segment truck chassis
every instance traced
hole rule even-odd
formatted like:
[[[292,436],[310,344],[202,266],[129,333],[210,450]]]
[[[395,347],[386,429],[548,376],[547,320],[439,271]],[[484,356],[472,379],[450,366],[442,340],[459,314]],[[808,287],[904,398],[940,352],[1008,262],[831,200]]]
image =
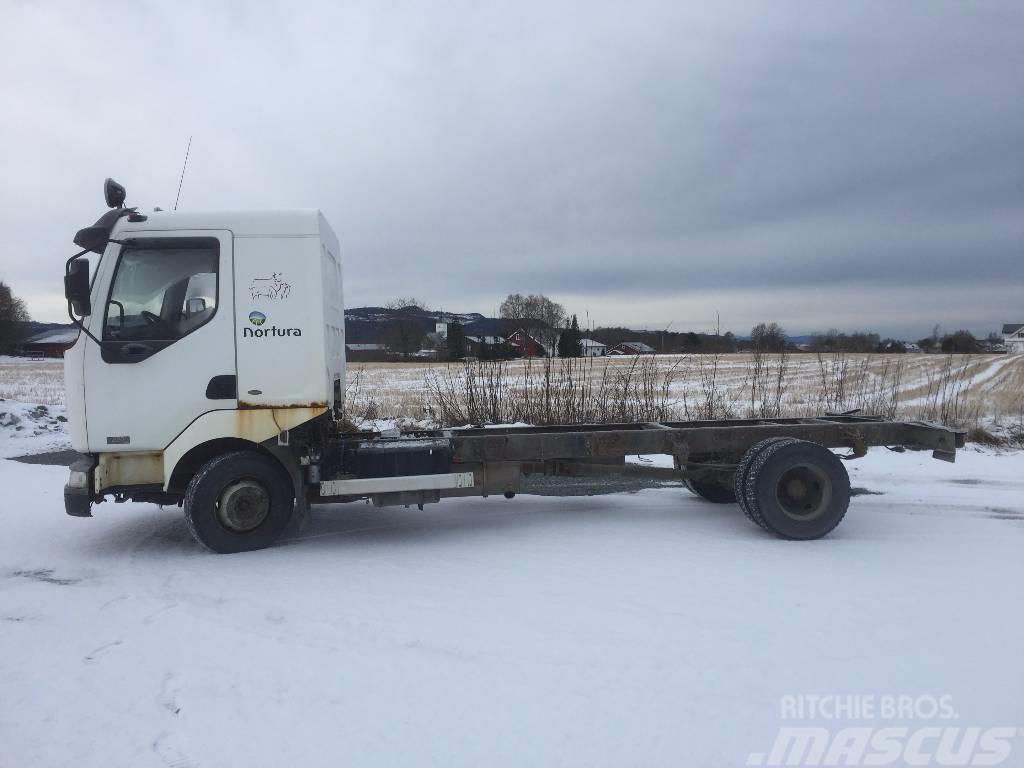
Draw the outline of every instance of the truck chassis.
[[[863,456],[870,447],[885,446],[895,450],[931,450],[935,458],[954,462],[956,449],[964,445],[964,434],[938,425],[853,415],[830,415],[802,418],[455,429],[398,433],[338,433],[332,420],[307,425],[260,446],[215,457],[198,470],[183,494],[163,496],[160,501],[183,503],[190,528],[198,540],[218,553],[269,547],[290,525],[303,524],[311,504],[370,502],[377,506],[421,506],[447,497],[503,495],[510,499],[519,491],[522,478],[532,474],[572,476],[622,472],[680,479],[689,490],[709,502],[737,504],[750,520],[777,537],[800,540],[820,538],[835,528],[846,514],[851,488],[843,461]],[[637,454],[665,454],[673,456],[674,469],[625,465],[625,457]],[[151,493],[120,489],[114,499],[156,500]]]
[[[864,456],[870,447],[884,446],[894,450],[932,450],[934,458],[954,462],[957,448],[963,447],[965,434],[936,424],[846,414],[801,418],[451,429],[400,433],[340,432],[329,416],[299,427],[259,446],[223,453],[206,461],[181,490],[125,487],[99,490],[65,487],[66,510],[74,516],[89,516],[91,504],[110,494],[117,501],[135,500],[182,504],[190,529],[199,541],[216,552],[236,552],[270,546],[292,525],[303,525],[311,504],[370,502],[377,506],[421,506],[447,497],[503,495],[510,499],[519,491],[522,477],[534,474],[573,476],[622,472],[680,479],[688,489],[708,502],[737,504],[747,517],[768,532],[786,539],[817,539],[831,532],[845,516],[850,498],[850,483],[843,461]],[[673,456],[674,469],[624,465],[627,455],[664,454]],[[89,475],[95,458],[86,458],[76,469]]]

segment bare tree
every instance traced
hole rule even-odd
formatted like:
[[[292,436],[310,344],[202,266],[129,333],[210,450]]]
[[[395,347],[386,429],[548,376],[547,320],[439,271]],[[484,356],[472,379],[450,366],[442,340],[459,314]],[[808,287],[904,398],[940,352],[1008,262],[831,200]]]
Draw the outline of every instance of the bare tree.
[[[386,341],[392,352],[398,353],[405,357],[414,352],[418,351],[425,335],[422,324],[422,320],[416,317],[415,313],[425,311],[426,307],[425,303],[413,297],[399,297],[388,303],[385,308],[392,311],[393,315],[389,321],[385,333]]]
[[[780,352],[784,350],[786,342],[786,331],[776,322],[766,323],[761,322],[754,326],[751,331],[751,341],[753,349],[764,352]]]
[[[952,334],[948,334],[942,338],[940,345],[942,351],[946,353],[969,354],[978,352],[978,343],[973,334],[966,330],[961,329]]]
[[[24,329],[22,324],[28,322],[31,318],[24,300],[14,295],[9,286],[0,280],[0,353],[9,353],[24,334]]]
[[[385,331],[386,342],[391,351],[400,354],[405,357],[419,350],[425,334],[413,318],[399,316],[390,321]]]
[[[564,307],[543,295],[533,295],[511,294],[500,304],[499,315],[502,319],[510,321],[510,325],[520,328],[549,347],[554,344],[560,329],[564,327],[568,317]]]
[[[534,295],[524,296],[520,294],[511,294],[502,303],[499,309],[499,314],[501,318],[525,322],[532,321],[539,321],[549,328],[560,328],[566,323],[567,315],[564,307],[560,304],[543,295]]]
[[[400,297],[388,302],[385,306],[386,309],[394,310],[411,309],[426,311],[427,307],[424,302],[414,297]]]

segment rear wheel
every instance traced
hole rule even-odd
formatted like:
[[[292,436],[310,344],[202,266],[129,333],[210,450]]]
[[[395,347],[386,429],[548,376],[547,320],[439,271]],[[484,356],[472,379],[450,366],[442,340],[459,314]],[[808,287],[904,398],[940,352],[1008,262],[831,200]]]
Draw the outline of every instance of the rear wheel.
[[[721,504],[732,503],[736,503],[737,499],[734,489],[728,485],[708,481],[694,480],[686,477],[683,482],[684,486],[691,492],[701,498],[709,502]]]
[[[191,533],[201,543],[217,553],[230,553],[260,549],[271,545],[282,535],[292,516],[294,496],[292,482],[283,467],[272,457],[250,451],[239,451],[218,456],[203,465],[189,483],[184,500],[185,517]]]
[[[840,459],[822,445],[802,440],[793,440],[789,442],[777,442],[762,449],[747,470],[744,498],[746,506],[763,527],[783,538],[802,540],[821,538],[832,531],[844,517],[850,501],[849,476]]]
[[[787,444],[796,441],[796,438],[788,437],[771,437],[756,443],[745,452],[738,465],[734,475],[734,494],[739,505],[747,518],[764,529],[769,530],[757,510],[751,510],[746,501],[746,485],[750,468],[764,449],[779,443]]]

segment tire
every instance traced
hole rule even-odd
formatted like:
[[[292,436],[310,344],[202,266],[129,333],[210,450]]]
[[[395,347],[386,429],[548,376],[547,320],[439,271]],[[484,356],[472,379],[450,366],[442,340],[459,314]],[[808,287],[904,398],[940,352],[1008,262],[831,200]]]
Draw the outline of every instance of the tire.
[[[719,504],[736,503],[737,499],[734,489],[728,485],[724,485],[713,482],[694,480],[688,478],[683,481],[684,486],[693,494],[708,502]]]
[[[850,501],[850,484],[848,474],[840,459],[823,446],[804,440],[778,441],[761,449],[747,470],[744,498],[752,517],[760,520],[763,527],[781,538],[797,540],[807,540],[821,538],[833,530],[845,516]]]
[[[734,494],[745,516],[763,529],[769,530],[758,512],[756,515],[748,506],[746,500],[746,483],[750,468],[762,451],[768,447],[777,443],[787,443],[795,442],[797,438],[787,437],[772,437],[758,442],[751,446],[741,458],[734,475]]]
[[[279,462],[273,458],[253,451],[238,451],[216,457],[204,464],[189,483],[184,498],[185,518],[190,531],[196,540],[214,552],[225,554],[262,549],[276,542],[290,523],[294,506],[294,491],[291,479]]]

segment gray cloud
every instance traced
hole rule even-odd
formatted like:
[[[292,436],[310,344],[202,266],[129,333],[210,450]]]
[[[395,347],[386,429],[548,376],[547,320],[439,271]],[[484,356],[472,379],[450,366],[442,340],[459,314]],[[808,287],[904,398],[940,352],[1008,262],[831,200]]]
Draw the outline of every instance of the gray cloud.
[[[1024,241],[1024,106],[1018,81],[1024,68],[1024,12],[1017,3],[902,2],[814,3],[542,3],[499,7],[467,2],[383,6],[214,4],[131,5],[108,15],[69,5],[8,5],[0,12],[5,114],[0,140],[5,178],[0,190],[0,220],[8,237],[0,275],[28,299],[37,317],[60,319],[59,272],[73,231],[101,213],[100,181],[111,174],[127,185],[132,204],[170,206],[186,139],[196,136],[181,203],[187,209],[310,206],[323,208],[345,246],[347,304],[378,304],[396,295],[418,294],[432,306],[490,312],[509,291],[545,291],[599,323],[708,328],[720,314],[723,325],[741,332],[759,319],[776,319],[795,332],[830,326],[869,326],[886,334],[921,335],[937,322],[984,332],[1023,313],[1024,277],[1017,266]]]

